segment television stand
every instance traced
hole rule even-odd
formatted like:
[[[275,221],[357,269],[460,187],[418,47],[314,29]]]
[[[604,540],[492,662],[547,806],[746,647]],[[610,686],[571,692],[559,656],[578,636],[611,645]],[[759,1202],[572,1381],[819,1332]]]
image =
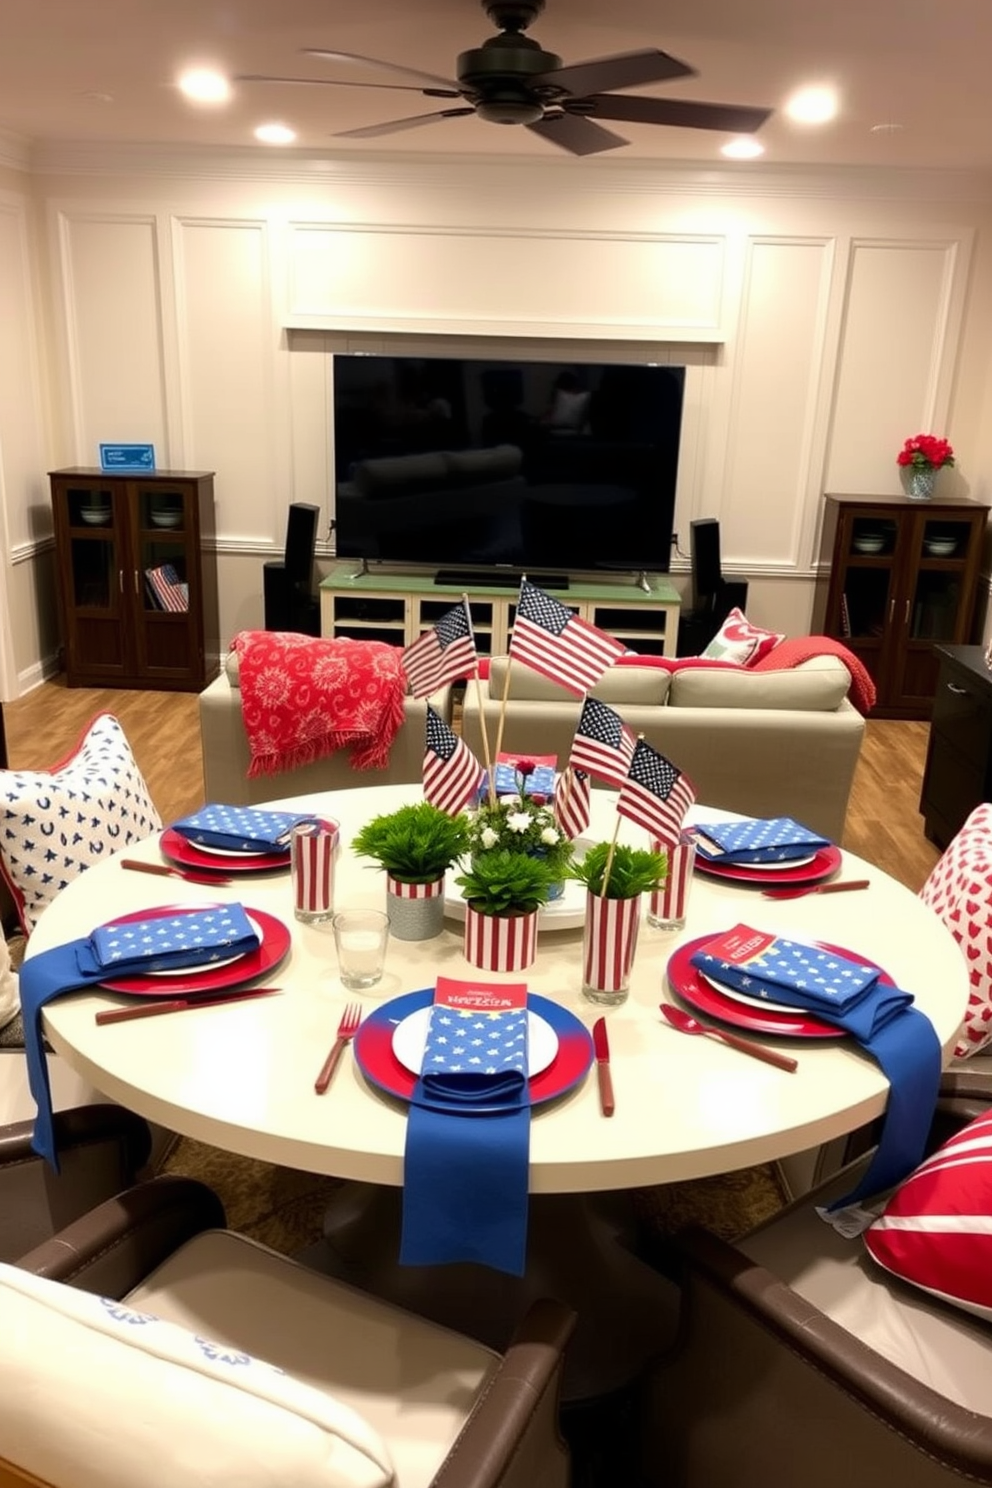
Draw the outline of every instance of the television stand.
[[[517,576],[499,568],[490,579],[488,570],[423,570],[411,573],[378,573],[355,577],[353,561],[334,564],[320,584],[322,636],[380,641],[407,648],[456,604],[460,591],[468,594],[477,649],[480,654],[503,655],[508,650],[517,603]],[[562,593],[561,600],[582,619],[617,637],[633,650],[645,654],[675,656],[680,604],[679,592],[665,575],[649,575],[650,594],[632,582],[630,572],[611,583],[572,575],[567,593]],[[529,575],[539,587],[548,587],[550,575]],[[438,588],[440,582],[453,587]]]
[[[507,572],[506,568],[439,568],[434,577],[434,583],[448,585],[456,589],[469,589],[481,587],[485,589],[515,589],[521,581],[517,574]],[[540,589],[568,589],[568,574],[528,574],[527,578]]]

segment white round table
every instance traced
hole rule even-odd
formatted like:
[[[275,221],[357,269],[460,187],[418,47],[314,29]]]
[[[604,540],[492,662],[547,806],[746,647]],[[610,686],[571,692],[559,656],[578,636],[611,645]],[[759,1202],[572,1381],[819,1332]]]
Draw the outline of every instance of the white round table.
[[[594,1070],[568,1094],[535,1110],[531,1129],[530,1180],[532,1193],[592,1192],[695,1178],[774,1159],[840,1136],[883,1112],[888,1084],[876,1065],[848,1041],[763,1040],[795,1053],[799,1070],[790,1075],[705,1038],[691,1038],[666,1027],[659,1013],[668,956],[680,942],[742,922],[839,944],[880,964],[931,1019],[948,1058],[967,1002],[967,973],[957,943],[913,893],[858,858],[845,854],[841,875],[872,880],[867,891],[772,902],[755,891],[695,874],[685,931],[664,933],[642,924],[628,1001],[607,1013],[617,1111],[611,1120],[601,1117]],[[44,1010],[45,1030],[57,1052],[104,1093],[162,1125],[232,1152],[301,1169],[393,1186],[401,1184],[406,1106],[366,1083],[349,1052],[324,1097],[312,1089],[345,1003],[356,996],[371,1009],[387,998],[432,985],[437,975],[476,976],[462,957],[462,924],[447,918],[443,934],[427,942],[390,941],[384,980],[368,994],[349,994],[339,982],[330,930],[298,924],[292,914],[288,872],[242,877],[221,890],[128,871],[112,858],[75,879],[46,911],[29,943],[29,955],[84,934],[114,916],[157,905],[233,899],[278,916],[292,927],[292,953],[267,983],[283,988],[282,996],[97,1027],[93,1013],[125,1001],[103,990],[63,997]],[[384,905],[384,875],[346,845],[363,821],[420,795],[415,786],[365,787],[277,803],[333,816],[342,824],[342,847],[336,867],[336,904]],[[530,989],[571,1009],[589,1028],[602,1011],[581,998],[581,929],[539,934],[537,963],[524,974]],[[593,840],[613,835],[614,795],[594,790]],[[157,836],[126,854],[159,860]],[[643,844],[646,834],[624,821],[620,839]],[[729,815],[696,807],[697,820]]]
[[[695,874],[684,932],[664,933],[642,924],[628,1001],[607,1013],[617,1113],[602,1117],[594,1068],[567,1094],[534,1110],[531,1125],[527,1272],[520,1280],[473,1266],[403,1267],[396,1264],[407,1106],[367,1083],[349,1050],[325,1096],[313,1086],[350,994],[338,980],[332,934],[293,920],[288,872],[241,877],[222,890],[125,870],[113,859],[93,867],[68,887],[45,913],[30,940],[29,955],[84,934],[112,917],[161,905],[233,899],[281,918],[293,930],[291,955],[266,984],[282,987],[282,995],[99,1027],[93,1014],[126,1001],[102,990],[66,996],[45,1008],[45,1029],[55,1049],[97,1088],[153,1121],[222,1149],[270,1162],[354,1180],[334,1196],[325,1221],[325,1243],[306,1256],[307,1262],[503,1349],[514,1320],[535,1296],[555,1295],[573,1303],[580,1316],[565,1368],[564,1400],[584,1401],[623,1389],[672,1335],[678,1304],[671,1284],[619,1243],[612,1217],[586,1195],[721,1173],[798,1152],[842,1135],[883,1112],[888,1085],[875,1063],[846,1040],[776,1042],[799,1059],[792,1075],[710,1040],[670,1030],[658,1012],[670,952],[683,941],[743,923],[840,944],[882,965],[931,1018],[948,1058],[967,1003],[967,974],[958,946],[937,918],[911,892],[864,862],[845,853],[841,874],[872,881],[868,890],[774,902],[749,889]],[[384,875],[351,853],[348,843],[365,820],[421,795],[414,786],[364,787],[275,803],[339,819],[343,843],[336,867],[336,904],[384,905]],[[391,940],[382,984],[359,998],[370,1009],[399,994],[432,986],[437,975],[480,977],[462,957],[463,925],[451,917],[439,937],[419,943]],[[537,963],[523,974],[531,990],[572,1010],[589,1028],[603,1011],[581,998],[581,928],[540,932]],[[613,794],[594,790],[591,840],[611,838],[616,820]],[[158,836],[126,854],[159,860]],[[619,839],[644,845],[646,834],[624,821]],[[731,815],[698,807],[697,821]]]

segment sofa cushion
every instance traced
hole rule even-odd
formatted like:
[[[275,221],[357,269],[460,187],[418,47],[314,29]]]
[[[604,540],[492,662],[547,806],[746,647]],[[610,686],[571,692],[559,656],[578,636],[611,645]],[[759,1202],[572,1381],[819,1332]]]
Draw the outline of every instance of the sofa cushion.
[[[664,705],[669,695],[670,676],[667,670],[650,667],[626,666],[610,668],[591,691],[591,695],[613,706],[624,704],[651,705]],[[563,702],[576,703],[574,694],[524,665],[512,665],[508,698],[515,700]],[[490,697],[496,699],[503,697],[508,661],[507,657],[493,657],[489,666]]]
[[[68,757],[48,770],[0,770],[0,868],[9,887],[24,931],[30,934],[43,910],[63,887],[94,862],[160,829],[162,823],[119,721],[107,712],[94,718]]]
[[[320,1488],[386,1488],[394,1482],[392,1459],[378,1433],[350,1406],[243,1351],[218,1344],[144,1311],[0,1264],[0,1310],[4,1319],[0,1358],[0,1433],[3,1455],[45,1481],[77,1484],[81,1488],[169,1487],[184,1480],[208,1487],[266,1488],[275,1481]],[[100,1433],[99,1451],[94,1449],[94,1429]],[[54,1407],[58,1430],[51,1430]]]
[[[851,677],[845,666],[836,658],[826,656],[814,658],[800,666],[780,672],[724,668],[716,669],[682,668],[672,677],[669,704],[673,707],[775,709],[823,712],[836,710],[849,691]]]
[[[920,892],[920,897],[940,918],[956,939],[966,960],[969,976],[969,999],[954,1053],[956,1058],[965,1058],[977,1054],[992,1042],[992,947],[988,942],[987,929],[992,909],[992,804],[982,803],[973,810],[932,871]]]
[[[523,452],[518,446],[505,444],[483,449],[445,452],[449,484],[460,485],[484,484],[509,479],[518,475],[522,464]]]
[[[865,1247],[876,1262],[901,1280],[990,1321],[992,1316],[992,1113],[986,1113],[963,1128],[901,1184],[864,1236]]]
[[[784,634],[769,631],[752,625],[738,607],[733,607],[722,623],[717,633],[702,652],[704,658],[735,661],[743,665],[752,665],[765,658],[785,638]]]

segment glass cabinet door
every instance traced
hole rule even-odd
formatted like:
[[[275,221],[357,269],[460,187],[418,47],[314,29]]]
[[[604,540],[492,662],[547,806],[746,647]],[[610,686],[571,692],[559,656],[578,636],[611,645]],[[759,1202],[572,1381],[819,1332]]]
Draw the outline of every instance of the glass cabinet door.
[[[846,526],[844,586],[840,601],[841,613],[836,617],[837,633],[847,639],[880,641],[888,625],[894,590],[894,559],[899,531],[893,520],[868,514],[853,516]]]
[[[965,562],[973,524],[966,518],[958,520],[936,513],[923,519],[921,540],[907,619],[910,639],[951,643],[956,641]]]
[[[107,487],[80,485],[67,487],[65,494],[69,533],[69,580],[71,601],[75,610],[118,614],[121,606],[124,564],[111,490]]]

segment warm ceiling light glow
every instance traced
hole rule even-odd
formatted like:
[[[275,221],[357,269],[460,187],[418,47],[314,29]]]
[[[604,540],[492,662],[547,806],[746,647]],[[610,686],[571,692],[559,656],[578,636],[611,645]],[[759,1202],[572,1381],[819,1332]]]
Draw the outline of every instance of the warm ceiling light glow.
[[[786,103],[785,112],[794,121],[807,124],[821,124],[834,119],[838,109],[838,101],[836,91],[831,87],[824,85],[815,85],[799,89]]]
[[[289,127],[280,123],[269,123],[256,128],[254,132],[256,138],[261,142],[274,145],[284,145],[292,143],[296,138],[296,132]]]
[[[745,160],[757,158],[764,153],[764,146],[758,141],[749,137],[742,137],[728,142],[721,147],[721,154],[730,159]]]
[[[179,87],[186,97],[197,103],[222,103],[227,101],[230,95],[230,86],[226,78],[214,70],[203,68],[188,70],[179,78]]]

